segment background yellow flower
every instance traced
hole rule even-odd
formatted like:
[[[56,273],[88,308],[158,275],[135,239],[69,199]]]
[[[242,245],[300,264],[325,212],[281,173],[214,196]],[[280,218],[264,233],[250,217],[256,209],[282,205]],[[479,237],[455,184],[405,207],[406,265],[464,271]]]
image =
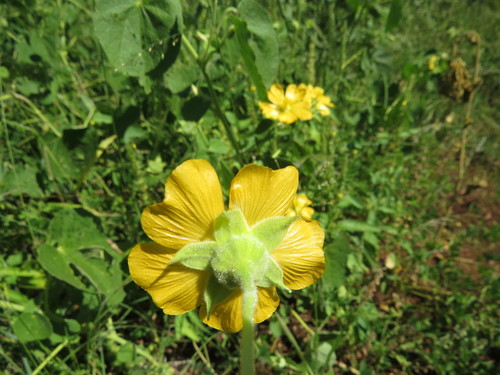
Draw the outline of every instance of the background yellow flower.
[[[294,199],[292,207],[288,211],[287,216],[300,216],[306,219],[311,219],[314,213],[314,209],[310,206],[313,202],[309,199],[305,193],[301,193],[296,195]]]
[[[270,119],[274,119],[286,124],[291,124],[298,120],[309,120],[312,118],[312,114],[310,110],[310,104],[305,100],[306,89],[293,84],[287,85],[286,92],[280,84],[273,84],[268,92],[268,100],[272,103],[260,102],[258,103],[265,117]]]
[[[315,87],[309,84],[309,85],[302,84],[298,86],[306,89],[306,93],[305,100],[310,101],[310,105],[313,110],[317,110],[322,116],[326,116],[330,114],[330,108],[333,108],[334,106],[329,96],[324,95],[324,89],[320,87]]]

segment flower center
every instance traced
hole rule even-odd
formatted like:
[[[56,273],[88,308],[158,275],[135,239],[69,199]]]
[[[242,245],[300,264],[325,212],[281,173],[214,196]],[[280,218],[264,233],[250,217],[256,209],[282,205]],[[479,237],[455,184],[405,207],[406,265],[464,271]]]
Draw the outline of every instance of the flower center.
[[[221,302],[231,294],[234,289],[241,289],[245,291],[255,290],[256,287],[278,287],[289,291],[283,282],[283,272],[271,255],[285,237],[289,227],[296,218],[284,217],[273,217],[260,221],[250,229],[241,211],[237,209],[223,212],[216,218],[214,228],[215,241],[203,241],[187,245],[178,251],[170,263],[180,263],[189,268],[211,271],[204,294],[204,299],[209,313],[216,304]]]
[[[211,266],[219,282],[224,285],[231,288],[242,286],[259,278],[260,274],[267,270],[270,257],[264,244],[250,234],[234,235],[230,235],[228,239],[221,244],[211,262]]]

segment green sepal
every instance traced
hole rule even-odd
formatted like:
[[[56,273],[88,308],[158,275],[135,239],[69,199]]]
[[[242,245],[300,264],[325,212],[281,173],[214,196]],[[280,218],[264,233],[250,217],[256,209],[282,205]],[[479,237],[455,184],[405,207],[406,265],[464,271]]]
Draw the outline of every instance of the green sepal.
[[[218,248],[218,244],[214,241],[205,241],[186,245],[176,253],[177,254],[170,260],[169,264],[176,263],[180,263],[185,266],[192,269],[201,270],[205,270],[209,267],[211,259],[216,252]]]
[[[272,217],[262,221],[258,223],[251,229],[250,234],[259,241],[265,246],[268,252],[272,252],[281,242],[285,236],[290,226],[297,218],[291,217]]]
[[[240,209],[228,211],[223,212],[216,218],[215,223],[215,237],[217,242],[221,244],[227,241],[231,236],[240,235],[248,233],[248,227],[245,219]]]
[[[256,280],[256,285],[260,287],[272,287],[274,286],[286,291],[288,292],[292,291],[283,283],[283,271],[275,261],[271,257],[269,260],[268,267],[265,273],[262,278]]]
[[[215,276],[210,275],[205,289],[204,296],[204,300],[206,305],[207,313],[207,318],[209,319],[212,311],[215,306],[225,301],[231,294],[234,290],[228,288],[219,282]]]

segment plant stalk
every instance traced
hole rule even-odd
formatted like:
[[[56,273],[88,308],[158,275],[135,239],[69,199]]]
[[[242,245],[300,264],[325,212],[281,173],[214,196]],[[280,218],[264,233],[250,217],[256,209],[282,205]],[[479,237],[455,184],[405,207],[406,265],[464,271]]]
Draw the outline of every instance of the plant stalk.
[[[257,303],[257,289],[254,285],[251,289],[243,292],[243,327],[241,339],[240,353],[241,357],[241,375],[254,375],[255,373],[254,365],[255,361],[254,342],[254,325],[253,321],[254,313]]]
[[[221,121],[228,138],[236,154],[236,157],[241,164],[243,164],[243,160],[240,151],[237,140],[233,131],[232,126],[227,118],[224,113],[221,107],[216,93],[214,89],[210,78],[206,71],[205,63],[201,61],[198,54],[185,35],[182,35],[182,39],[183,45],[185,45],[188,51],[195,60],[199,67],[208,87],[209,93],[212,98],[214,107],[214,111],[216,115]]]

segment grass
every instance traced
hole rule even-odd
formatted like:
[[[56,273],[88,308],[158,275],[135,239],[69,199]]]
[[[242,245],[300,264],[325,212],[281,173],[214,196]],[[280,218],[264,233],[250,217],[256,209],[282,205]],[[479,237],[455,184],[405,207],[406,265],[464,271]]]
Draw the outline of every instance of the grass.
[[[130,278],[126,258],[132,246],[147,239],[140,226],[140,214],[145,207],[162,200],[164,180],[177,165],[190,158],[205,158],[213,164],[226,190],[236,171],[251,161],[274,168],[295,165],[301,173],[300,188],[314,202],[315,216],[325,230],[326,272],[319,283],[289,296],[282,294],[278,312],[257,327],[257,372],[268,374],[495,374],[500,366],[500,328],[498,322],[500,228],[498,82],[499,43],[495,31],[499,8],[495,1],[420,1],[412,5],[400,1],[266,2],[190,1],[189,7],[172,0],[157,1],[170,14],[182,15],[182,23],[160,15],[154,27],[137,25],[142,44],[136,45],[106,12],[106,2],[74,1],[19,1],[0,5],[1,42],[0,63],[0,198],[2,233],[0,237],[0,366],[6,374],[230,374],[239,372],[239,336],[213,330],[200,322],[196,312],[175,316],[165,316]],[[275,82],[285,84],[305,82],[322,87],[335,104],[332,115],[286,126],[264,118],[257,104],[266,90]],[[449,65],[459,57],[467,64],[459,83]],[[140,18],[150,11],[147,7],[130,7]],[[431,56],[437,56],[435,69],[428,68]],[[116,51],[112,43],[119,39],[124,43]]]

